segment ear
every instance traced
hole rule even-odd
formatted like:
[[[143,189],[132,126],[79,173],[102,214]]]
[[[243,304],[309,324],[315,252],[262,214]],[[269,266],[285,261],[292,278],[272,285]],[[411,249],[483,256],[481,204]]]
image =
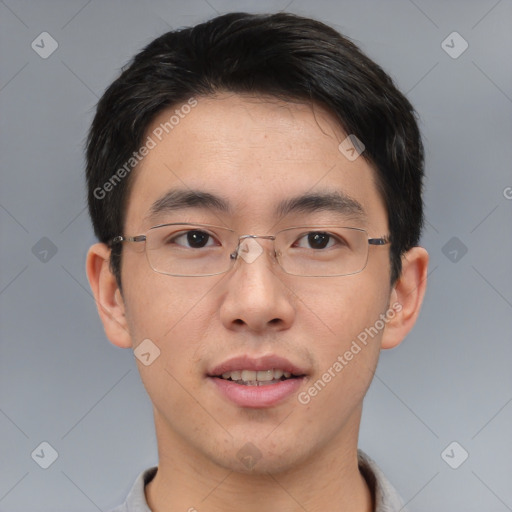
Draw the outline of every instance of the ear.
[[[390,298],[389,309],[395,312],[395,316],[388,315],[389,319],[384,330],[381,342],[381,348],[386,349],[393,348],[400,344],[415,324],[422,304],[426,288],[428,264],[429,257],[427,251],[421,247],[414,247],[402,256],[402,271],[400,276],[392,288]]]
[[[102,321],[107,336],[111,343],[121,348],[131,348],[132,344],[125,315],[125,307],[121,292],[118,286],[114,275],[110,269],[110,250],[105,243],[97,243],[90,247],[87,255],[86,264],[86,272],[96,303],[99,315]]]

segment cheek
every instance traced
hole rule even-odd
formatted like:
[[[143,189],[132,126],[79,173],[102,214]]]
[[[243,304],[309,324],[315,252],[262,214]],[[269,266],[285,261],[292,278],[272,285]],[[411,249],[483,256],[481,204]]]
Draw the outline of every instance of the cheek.
[[[207,347],[204,340],[208,340],[218,314],[218,308],[212,298],[222,276],[214,276],[209,278],[191,279],[168,276],[155,273],[149,268],[145,269],[138,268],[139,274],[132,273],[130,281],[125,291],[127,318],[134,346],[149,338],[156,346],[160,352],[154,368],[144,366],[138,363],[144,383],[156,390],[172,386],[174,381],[171,377],[175,377],[180,382],[189,382],[188,386],[195,386],[197,382],[197,371]]]
[[[158,274],[149,267],[144,254],[140,254],[126,262],[122,271],[124,276],[130,276],[123,281],[127,318],[134,344],[146,338],[154,339],[156,343],[167,344],[177,342],[186,335],[189,340],[195,339],[195,332],[199,333],[208,322],[215,310],[210,304],[208,297],[209,293],[213,290],[222,276],[216,276],[209,278],[183,278]]]
[[[303,392],[298,397],[299,401],[313,417],[321,416],[325,420],[319,423],[328,425],[334,435],[340,421],[345,421],[360,404],[371,382],[378,361],[382,331],[372,329],[386,308],[387,304],[386,296],[370,282],[366,283],[355,278],[340,278],[340,287],[331,286],[331,291],[327,294],[311,286],[306,304],[319,316],[307,315],[311,320],[310,325],[303,327],[316,334],[311,338],[314,345],[311,349],[315,355],[316,363],[314,372],[310,377]]]
[[[329,294],[316,283],[309,287],[308,293],[302,292],[304,304],[304,317],[309,319],[302,329],[313,333],[311,350],[315,355],[316,362],[314,374],[310,377],[308,396],[313,399],[318,400],[316,406],[326,405],[340,402],[340,407],[348,407],[355,406],[365,393],[371,380],[378,361],[383,324],[379,317],[386,311],[388,298],[386,294],[386,286],[379,286],[367,275],[368,279],[362,279],[362,274],[355,276],[346,276],[339,279],[339,287],[329,283]]]
[[[139,360],[137,363],[143,383],[158,409],[163,410],[168,407],[174,410],[183,410],[190,406],[190,396],[183,389],[194,395],[199,393],[200,381],[197,374],[205,349],[204,341],[210,331],[215,308],[209,307],[208,294],[214,284],[205,280],[188,280],[157,274],[149,270],[152,274],[142,274],[136,280],[133,275],[130,284],[125,291],[127,310],[127,316],[134,347],[148,338],[155,345],[158,356],[148,367]]]
[[[381,313],[385,312],[389,296],[389,291],[386,286],[368,275],[363,280],[363,273],[352,276],[347,276],[336,278],[327,283],[322,283],[318,281],[312,282],[306,287],[295,291],[302,305],[303,313],[303,318],[309,318],[310,330],[316,322],[318,330],[318,341],[324,346],[330,346],[339,351],[348,343],[357,337],[360,332],[373,325]]]

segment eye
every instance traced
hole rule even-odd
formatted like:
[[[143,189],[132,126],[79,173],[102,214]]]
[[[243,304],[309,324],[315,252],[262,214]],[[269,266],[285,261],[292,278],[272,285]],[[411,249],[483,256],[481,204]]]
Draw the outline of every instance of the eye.
[[[212,235],[204,231],[200,230],[190,230],[173,236],[168,239],[166,243],[170,244],[173,243],[178,245],[196,249],[202,248],[207,246],[218,245]]]
[[[337,243],[339,243],[339,240],[329,233],[325,232],[309,232],[297,240],[294,245],[295,247],[308,248],[317,250],[331,247]]]

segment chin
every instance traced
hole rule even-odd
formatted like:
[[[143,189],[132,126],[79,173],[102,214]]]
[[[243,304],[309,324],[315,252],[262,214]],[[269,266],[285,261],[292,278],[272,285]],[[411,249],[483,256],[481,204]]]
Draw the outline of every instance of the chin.
[[[246,439],[241,448],[221,454],[212,457],[212,460],[225,469],[232,471],[236,473],[251,475],[262,475],[283,473],[297,467],[303,458],[295,446],[286,447],[272,446],[264,446],[264,441],[253,440]]]

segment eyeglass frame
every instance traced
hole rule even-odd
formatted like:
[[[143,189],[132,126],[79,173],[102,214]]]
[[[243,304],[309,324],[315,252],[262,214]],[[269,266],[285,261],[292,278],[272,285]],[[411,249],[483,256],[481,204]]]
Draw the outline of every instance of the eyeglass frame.
[[[240,242],[247,239],[254,239],[258,238],[271,240],[275,243],[276,236],[285,231],[296,229],[318,228],[320,230],[326,228],[333,227],[353,230],[363,232],[367,235],[368,245],[383,246],[392,243],[389,235],[377,238],[369,237],[368,232],[362,228],[346,226],[323,225],[325,226],[295,226],[283,229],[277,232],[273,235],[259,235],[247,234],[238,236],[238,243],[235,249],[230,255],[230,260],[233,262],[229,268],[221,272],[209,274],[201,274],[197,275],[191,274],[172,274],[158,271],[154,269],[150,262],[146,247],[145,248],[146,259],[151,269],[158,274],[176,277],[207,277],[225,274],[231,270],[239,256]],[[154,229],[175,225],[216,228],[231,232],[236,235],[236,231],[228,227],[207,224],[180,222],[158,224],[151,227],[143,234],[131,236],[118,235],[109,240],[107,245],[111,248],[116,244],[124,242],[146,242],[148,232]],[[322,276],[295,274],[287,272],[282,266],[273,243],[273,248],[274,256],[281,269],[287,274],[299,277],[343,277],[360,273],[367,267],[369,251],[368,251],[365,264],[360,270],[346,274],[341,274]]]

